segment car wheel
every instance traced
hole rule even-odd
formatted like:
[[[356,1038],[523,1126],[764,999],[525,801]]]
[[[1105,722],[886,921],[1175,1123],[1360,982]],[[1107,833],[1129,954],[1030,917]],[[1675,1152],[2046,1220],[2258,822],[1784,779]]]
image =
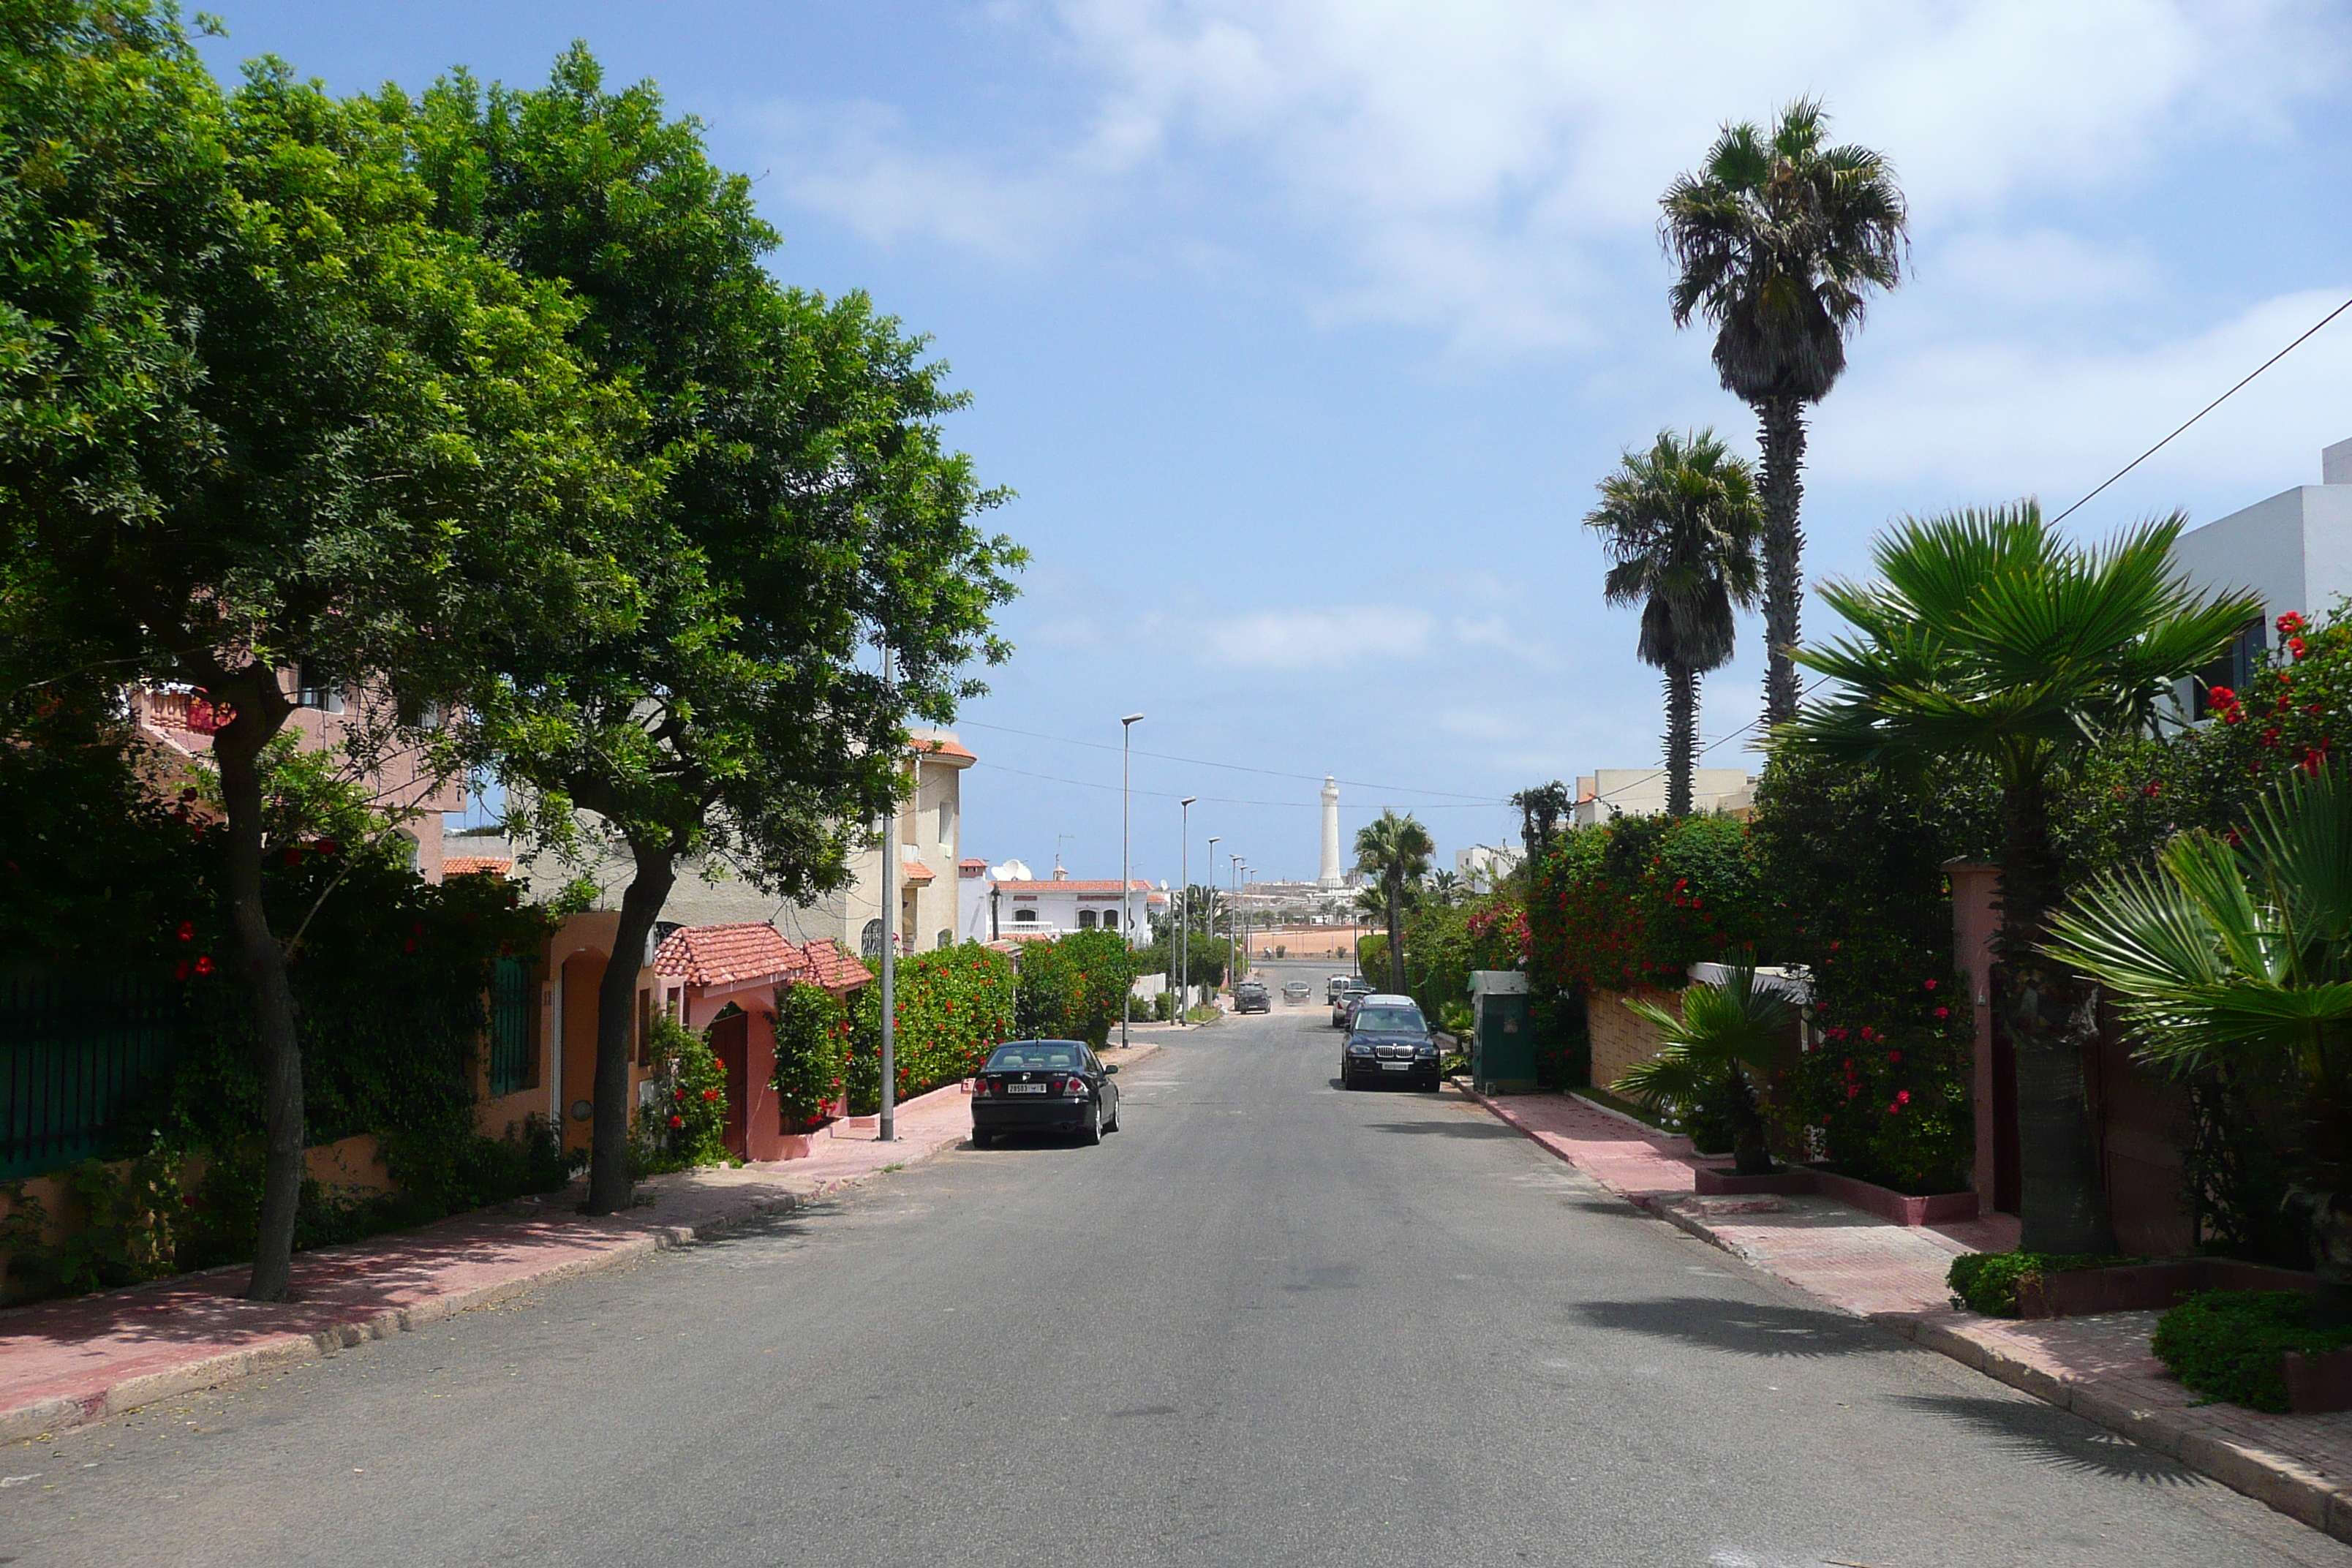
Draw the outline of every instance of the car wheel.
[[[1121,1129],[1120,1111],[1115,1108],[1112,1113],[1111,1120],[1104,1126],[1103,1131],[1107,1133],[1115,1133]]]
[[[1080,1134],[1081,1142],[1087,1145],[1096,1145],[1100,1142],[1102,1134],[1101,1115],[1099,1103],[1090,1105],[1087,1122]]]

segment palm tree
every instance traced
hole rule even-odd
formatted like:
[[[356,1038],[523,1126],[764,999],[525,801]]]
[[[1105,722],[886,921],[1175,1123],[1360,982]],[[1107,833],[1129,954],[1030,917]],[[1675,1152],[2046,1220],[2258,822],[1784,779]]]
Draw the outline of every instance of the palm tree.
[[[1800,662],[1839,682],[1842,690],[1804,707],[1781,735],[1797,752],[1904,768],[1973,763],[1990,768],[2001,788],[2000,1006],[2015,1044],[2024,1249],[2068,1254],[2106,1249],[2106,1228],[2087,1131],[2078,1046],[2092,1021],[2077,1017],[2074,970],[2044,951],[2063,876],[2049,822],[2053,775],[2103,739],[2147,731],[2176,679],[2218,656],[2261,607],[2251,596],[2199,597],[2173,568],[2169,552],[2185,521],[2179,514],[2139,525],[2095,551],[2074,546],[2049,534],[2032,500],[1903,523],[1878,541],[1874,556],[1883,582],[1825,584],[1821,597],[1860,634],[1798,653]]]
[[[1430,873],[1426,884],[1429,894],[1441,905],[1451,907],[1463,900],[1471,889],[1466,887],[1464,877],[1454,870],[1441,868]]]
[[[1769,136],[1750,121],[1725,126],[1697,174],[1678,175],[1662,197],[1661,239],[1681,269],[1669,299],[1678,329],[1700,315],[1718,328],[1712,356],[1724,388],[1751,405],[1759,418],[1763,502],[1768,721],[1778,724],[1794,714],[1800,694],[1791,657],[1800,640],[1802,539],[1799,519],[1805,438],[1803,408],[1826,397],[1844,368],[1844,340],[1863,323],[1867,291],[1897,285],[1908,225],[1906,206],[1887,159],[1865,147],[1822,145],[1828,120],[1817,100],[1801,99],[1783,108]]]
[[[1426,875],[1435,847],[1426,829],[1412,815],[1402,816],[1385,809],[1380,818],[1360,830],[1355,842],[1358,869],[1378,878],[1383,898],[1388,940],[1388,953],[1393,993],[1402,994],[1405,987],[1403,956],[1400,939],[1405,886]]]
[[[1633,1066],[1611,1085],[1611,1091],[1655,1109],[1669,1105],[1685,1110],[1718,1088],[1727,1091],[1728,1118],[1733,1131],[1736,1174],[1769,1175],[1775,1167],[1756,1089],[1756,1079],[1768,1076],[1792,1054],[1794,1012],[1775,990],[1756,988],[1754,969],[1734,967],[1722,984],[1695,984],[1682,991],[1680,1016],[1652,1003],[1625,998],[1624,1005],[1655,1026],[1664,1045],[1652,1059]]]
[[[1601,501],[1584,521],[1599,532],[1613,563],[1604,582],[1604,600],[1612,605],[1643,606],[1637,656],[1665,673],[1668,815],[1686,816],[1692,808],[1698,677],[1728,662],[1736,646],[1735,607],[1753,606],[1758,594],[1757,538],[1762,517],[1747,462],[1730,455],[1709,430],[1684,439],[1663,430],[1649,452],[1627,451],[1618,470],[1601,483]]]

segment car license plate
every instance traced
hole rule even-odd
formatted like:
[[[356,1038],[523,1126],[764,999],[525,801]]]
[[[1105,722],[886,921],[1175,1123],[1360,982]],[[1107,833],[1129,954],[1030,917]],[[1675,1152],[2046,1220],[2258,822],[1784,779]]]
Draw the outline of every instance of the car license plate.
[[[1009,1094],[1044,1094],[1046,1090],[1046,1085],[1040,1083],[1016,1083],[1007,1085],[1005,1091]]]
[[[1409,1062],[1400,1061],[1385,1061],[1380,1064],[1383,1070],[1402,1071],[1409,1070],[1412,1064]]]

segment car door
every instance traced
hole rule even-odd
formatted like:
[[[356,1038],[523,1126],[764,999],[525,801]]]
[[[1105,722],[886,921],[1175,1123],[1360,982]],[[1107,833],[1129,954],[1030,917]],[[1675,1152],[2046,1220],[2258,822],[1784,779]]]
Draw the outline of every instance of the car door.
[[[1117,1121],[1117,1088],[1111,1081],[1103,1063],[1089,1049],[1087,1059],[1087,1068],[1095,1082],[1101,1121],[1106,1124]]]

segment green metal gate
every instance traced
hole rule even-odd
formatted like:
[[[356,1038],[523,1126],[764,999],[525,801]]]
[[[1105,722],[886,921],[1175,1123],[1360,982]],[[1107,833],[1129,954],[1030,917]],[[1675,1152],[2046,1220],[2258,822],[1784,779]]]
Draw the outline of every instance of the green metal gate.
[[[490,991],[488,1092],[494,1098],[532,1087],[534,1075],[537,999],[530,961],[501,957],[493,963]]]
[[[176,991],[165,986],[123,976],[22,969],[0,973],[0,1181],[36,1176],[78,1161],[114,1153],[134,1131],[128,1121],[167,1079],[183,1049],[183,1016]]]

